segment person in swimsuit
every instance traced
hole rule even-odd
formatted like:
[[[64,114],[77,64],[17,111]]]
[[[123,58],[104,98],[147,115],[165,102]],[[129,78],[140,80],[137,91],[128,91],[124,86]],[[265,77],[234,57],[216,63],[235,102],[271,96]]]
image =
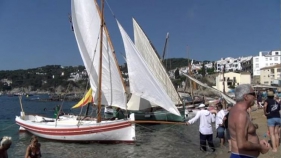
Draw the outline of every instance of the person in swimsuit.
[[[5,136],[1,139],[0,148],[0,158],[8,158],[8,155],[7,151],[10,147],[12,143],[11,138],[12,137]]]
[[[260,154],[260,153],[264,154],[268,152],[270,147],[269,143],[265,140],[259,140],[256,131],[257,126],[253,124],[247,111],[248,108],[254,105],[256,96],[255,92],[250,84],[241,84],[235,88],[235,97],[236,103],[231,109],[229,113],[228,120],[228,129],[230,134],[231,144],[231,152],[230,158],[257,158]]]
[[[41,145],[42,144],[38,143],[38,138],[36,136],[32,136],[30,145],[27,147],[26,151],[25,158],[41,158],[41,153],[40,149]]]

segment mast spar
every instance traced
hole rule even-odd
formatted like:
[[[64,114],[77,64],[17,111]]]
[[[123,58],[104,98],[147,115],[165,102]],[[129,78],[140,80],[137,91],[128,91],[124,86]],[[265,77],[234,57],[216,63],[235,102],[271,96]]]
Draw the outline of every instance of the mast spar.
[[[164,47],[162,58],[162,61],[164,61],[165,57],[167,44],[169,36],[169,31],[166,36]],[[166,66],[167,68],[167,65]]]
[[[102,43],[103,39],[103,35],[104,19],[104,0],[101,0],[101,19],[100,36],[100,55],[99,72],[98,93],[98,106],[97,111],[98,109],[97,114],[97,123],[101,122],[101,99],[102,99],[101,95],[102,91],[101,92],[102,74],[102,49],[103,45]]]

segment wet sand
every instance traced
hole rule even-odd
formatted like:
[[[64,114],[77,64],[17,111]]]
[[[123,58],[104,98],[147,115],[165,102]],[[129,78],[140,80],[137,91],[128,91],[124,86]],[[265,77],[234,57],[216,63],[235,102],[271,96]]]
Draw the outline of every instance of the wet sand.
[[[263,114],[263,109],[256,109],[256,110],[251,112],[251,115],[254,123],[258,124],[259,128],[257,129],[257,133],[260,139],[270,140],[270,139],[267,135],[267,125],[266,118]],[[279,147],[277,153],[273,153],[271,148],[268,153],[259,155],[259,158],[280,158],[281,156],[281,147]],[[226,158],[230,156],[230,155],[231,154],[227,153],[228,149],[228,147],[225,147],[224,149],[218,151],[216,157],[219,158]]]

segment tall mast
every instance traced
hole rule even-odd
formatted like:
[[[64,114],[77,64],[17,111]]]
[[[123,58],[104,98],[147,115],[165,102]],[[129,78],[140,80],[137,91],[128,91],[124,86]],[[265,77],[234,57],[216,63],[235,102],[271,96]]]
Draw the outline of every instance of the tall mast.
[[[164,60],[166,52],[167,45],[169,37],[169,33],[168,31],[166,37],[165,41],[163,53],[162,60],[159,58],[160,61],[163,67],[166,71],[167,74],[169,72],[166,70],[169,70],[168,67],[167,60],[165,66],[164,64]],[[183,102],[176,88],[176,91],[180,100],[178,102],[179,105],[180,101]],[[171,70],[171,59],[170,61],[170,68]],[[154,48],[151,42],[150,43],[153,48]],[[167,85],[167,80],[165,80],[165,81]],[[155,51],[156,53],[156,49],[154,49]]]
[[[192,80],[188,80],[191,82],[189,82],[190,84],[190,91],[192,99],[194,99],[193,88],[193,81]],[[189,70],[189,74],[192,78],[193,76],[192,69],[190,59],[188,64]]]
[[[163,53],[162,60],[163,62],[165,57],[166,51],[166,49],[169,36],[169,31],[166,36],[165,45],[164,43],[164,48]],[[167,68],[167,65],[166,66]]]
[[[190,76],[192,77],[193,76],[191,63],[190,59],[186,58],[188,59],[188,71]],[[194,99],[193,90],[193,81],[189,79],[190,91],[190,92],[192,99]],[[187,47],[187,58],[188,56],[188,45]]]
[[[128,94],[127,89],[126,91],[126,86],[122,78],[123,78],[120,70],[116,56],[115,50],[112,43],[108,30],[105,24],[104,27],[104,28],[106,35],[107,38],[111,49],[113,54],[116,65],[118,68],[118,70],[122,83],[126,93]],[[99,15],[102,16],[97,3],[96,0],[95,1],[95,2]]]
[[[102,44],[103,40],[103,35],[104,19],[104,0],[101,0],[101,19],[100,36],[100,55],[99,72],[99,76],[98,93],[98,104],[97,119],[97,123],[101,122],[101,102],[102,96],[101,98],[102,90],[101,92],[102,78],[102,54],[103,56],[102,52],[103,42]]]
[[[225,71],[225,64],[223,67],[223,74],[222,72],[223,78],[223,94],[225,94],[225,79],[224,75]]]

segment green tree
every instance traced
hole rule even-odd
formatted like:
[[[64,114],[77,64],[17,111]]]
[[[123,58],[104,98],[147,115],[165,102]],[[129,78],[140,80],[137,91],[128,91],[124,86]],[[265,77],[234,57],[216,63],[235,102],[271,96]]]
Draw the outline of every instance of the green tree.
[[[203,62],[202,66],[202,70],[201,74],[204,78],[206,74],[206,72],[205,63]]]

